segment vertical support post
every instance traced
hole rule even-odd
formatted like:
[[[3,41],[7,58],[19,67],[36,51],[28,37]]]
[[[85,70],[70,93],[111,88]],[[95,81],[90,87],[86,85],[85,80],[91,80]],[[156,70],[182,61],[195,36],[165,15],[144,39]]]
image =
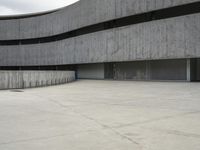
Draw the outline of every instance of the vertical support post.
[[[187,59],[186,61],[187,61],[186,67],[187,73],[187,81],[190,82],[191,80],[191,59]]]
[[[146,78],[147,82],[149,80],[151,80],[151,68],[150,70],[151,65],[151,61],[147,61],[149,60],[145,61],[146,65]]]

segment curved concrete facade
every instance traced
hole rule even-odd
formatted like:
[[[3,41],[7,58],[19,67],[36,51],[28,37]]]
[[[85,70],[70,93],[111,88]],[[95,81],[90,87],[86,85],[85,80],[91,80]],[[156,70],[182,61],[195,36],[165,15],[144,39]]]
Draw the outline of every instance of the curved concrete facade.
[[[198,2],[198,0],[108,0],[81,0],[76,3],[52,13],[46,15],[42,15],[37,17],[33,17],[22,19],[0,20],[0,29],[1,33],[0,36],[0,40],[11,39],[21,39],[34,38],[48,36],[65,32],[80,28],[86,26],[114,19],[141,13],[159,9],[161,9],[175,6],[194,2]]]
[[[0,64],[3,66],[13,66],[17,65],[21,66],[56,65],[70,64],[93,63],[113,62],[120,61],[148,60],[161,59],[187,58],[200,57],[200,34],[196,34],[200,29],[200,14],[192,15],[163,20],[156,21],[123,27],[99,32],[94,33],[55,42],[37,44],[14,46],[0,46]]]
[[[186,15],[151,21],[120,27],[105,30],[56,41],[36,44],[2,45],[0,47],[0,66],[37,66],[60,65],[75,65],[95,63],[112,63],[117,62],[144,61],[168,59],[183,59],[200,58],[200,13],[196,13]],[[99,23],[128,16],[150,12],[156,10],[160,10],[177,6],[189,4],[195,2],[200,2],[196,0],[115,0],[80,0],[80,1],[69,6],[47,14],[43,14],[27,18],[9,19],[0,20],[0,40],[14,40],[47,37],[68,32]]]

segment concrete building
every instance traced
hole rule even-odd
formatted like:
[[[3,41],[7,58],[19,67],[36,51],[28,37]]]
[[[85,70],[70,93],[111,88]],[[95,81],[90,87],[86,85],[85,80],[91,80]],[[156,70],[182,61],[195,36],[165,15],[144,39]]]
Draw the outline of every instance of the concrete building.
[[[157,80],[200,81],[200,0],[81,0],[73,4],[64,8],[43,13],[17,16],[0,17],[0,70],[50,70],[59,71],[66,70],[75,71],[78,79],[103,79],[126,80]]]

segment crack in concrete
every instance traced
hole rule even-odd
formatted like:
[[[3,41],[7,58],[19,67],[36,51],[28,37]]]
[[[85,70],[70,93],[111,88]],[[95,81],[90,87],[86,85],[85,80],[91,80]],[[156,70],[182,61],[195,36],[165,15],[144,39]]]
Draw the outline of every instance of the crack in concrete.
[[[111,126],[114,128],[122,128],[130,126],[142,125],[143,124],[155,122],[164,120],[168,119],[172,119],[173,118],[185,116],[195,114],[200,113],[200,111],[194,111],[192,112],[188,112],[175,115],[167,116],[162,117],[148,120],[138,122],[126,124],[121,125],[117,126]]]
[[[103,128],[107,129],[111,131],[117,135],[118,136],[122,138],[123,139],[127,140],[132,143],[138,146],[139,146],[140,149],[142,149],[141,144],[140,143],[135,141],[131,138],[123,134],[122,134],[113,128],[107,125],[102,123],[95,119],[86,115],[84,115],[78,112],[74,111],[72,112],[76,112],[74,113],[78,114],[83,117],[89,120],[94,122],[99,125]]]
[[[60,107],[64,108],[65,110],[67,107],[68,111],[69,109],[76,114],[80,115],[80,116],[84,117],[84,118],[94,122],[99,125],[103,128],[107,129],[111,131],[122,138],[123,139],[125,139],[132,143],[136,145],[141,149],[143,149],[140,143],[139,143],[135,141],[131,138],[123,134],[122,134],[115,129],[120,128],[121,128],[129,126],[133,126],[143,124],[159,121],[174,118],[189,115],[193,114],[200,113],[200,111],[195,111],[183,113],[175,115],[160,117],[162,118],[157,118],[144,121],[133,123],[121,125],[119,126],[111,127],[105,124],[100,122],[97,120],[93,118],[83,114],[74,110],[69,106],[67,106],[53,99],[49,98],[46,99],[51,102],[52,102]],[[169,131],[168,133],[174,134],[187,136],[190,135],[190,136],[199,138],[199,135],[189,134],[177,132]],[[43,96],[38,96],[41,97]]]
[[[5,145],[13,144],[20,143],[28,142],[33,141],[38,141],[51,139],[59,137],[64,137],[70,135],[67,133],[63,134],[60,134],[51,136],[37,137],[24,139],[18,140],[16,140],[5,142],[0,143],[0,146]],[[84,131],[80,131],[76,133],[73,134],[79,134],[83,132],[83,133],[86,132],[90,132],[95,130],[88,130]]]
[[[168,134],[171,134],[180,136],[189,137],[196,138],[200,138],[200,135],[198,134],[184,132],[176,130],[165,129],[155,128],[146,128],[144,129],[149,129],[155,131],[164,132]]]
[[[142,149],[141,145],[139,145],[141,144],[135,141],[131,138],[123,134],[122,134],[113,128],[96,120],[96,119],[90,117],[86,115],[81,114],[81,113],[74,110],[73,110],[68,106],[64,105],[61,103],[53,99],[49,98],[48,99],[49,101],[54,103],[61,107],[67,109],[65,108],[70,109],[71,109],[71,111],[75,112],[74,113],[79,115],[86,119],[94,122],[104,128],[108,129],[114,133],[119,136],[123,139],[125,139],[134,144],[140,147],[140,149]]]
[[[113,128],[107,125],[100,122],[95,119],[79,113],[78,114],[85,118],[94,122],[104,128],[108,129],[114,133],[119,136],[123,139],[125,139],[132,143],[136,144],[136,145],[140,146],[140,143],[139,143],[135,141],[131,138],[123,134],[122,134]]]
[[[59,134],[61,135],[57,135],[45,137],[38,137],[34,138],[24,139],[12,141],[4,142],[0,143],[0,145],[6,145],[20,143],[34,141],[46,140],[59,137],[63,137],[69,134]]]

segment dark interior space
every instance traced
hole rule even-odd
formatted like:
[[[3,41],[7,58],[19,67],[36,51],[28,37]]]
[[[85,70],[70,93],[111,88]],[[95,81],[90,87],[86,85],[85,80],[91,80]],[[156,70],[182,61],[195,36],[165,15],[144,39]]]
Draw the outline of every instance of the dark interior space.
[[[50,66],[0,66],[0,70],[23,70],[21,71],[26,70],[34,70],[38,71],[36,70],[40,71],[38,70],[43,71],[48,71],[46,70],[53,71],[57,70],[60,71],[58,70],[62,71],[66,70],[71,71],[75,71],[76,69],[76,65],[55,65]]]
[[[1,65],[0,70],[24,70],[53,71],[76,71],[76,78],[78,78],[77,72],[82,73],[86,76],[88,75],[88,80],[90,76],[96,74],[91,69],[91,67],[95,69],[97,73],[102,73],[104,74],[104,78],[110,80],[177,80],[186,81],[187,79],[187,59],[179,59],[175,60],[171,59],[173,60],[159,60],[145,61],[123,62],[118,62],[99,64],[88,64],[84,65],[89,69],[84,69],[84,73],[83,70],[79,69],[81,65],[72,65],[40,66],[2,66]],[[200,59],[191,59],[190,62],[190,71],[191,81],[200,81]],[[96,75],[97,80],[100,77]],[[104,66],[103,68],[100,66]]]
[[[194,81],[199,82],[200,80],[200,59],[199,58],[197,59],[198,58],[194,58],[190,60],[191,64],[190,68],[191,70],[190,69],[191,73],[191,81],[196,82]]]
[[[163,60],[145,61],[125,62],[121,62],[111,63],[105,64],[105,79],[124,80],[169,80],[186,81],[187,79],[187,60],[185,59],[180,59],[176,60]]]

